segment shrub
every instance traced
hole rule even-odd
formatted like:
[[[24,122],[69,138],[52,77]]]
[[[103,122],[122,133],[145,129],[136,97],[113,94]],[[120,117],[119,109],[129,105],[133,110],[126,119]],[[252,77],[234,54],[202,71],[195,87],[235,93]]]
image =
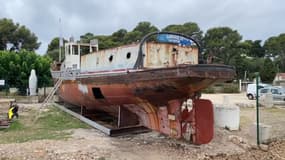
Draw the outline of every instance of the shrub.
[[[235,84],[231,84],[229,85],[224,85],[223,88],[222,92],[225,93],[239,93],[239,89],[237,85]]]
[[[211,86],[202,90],[202,93],[215,93],[215,89]]]

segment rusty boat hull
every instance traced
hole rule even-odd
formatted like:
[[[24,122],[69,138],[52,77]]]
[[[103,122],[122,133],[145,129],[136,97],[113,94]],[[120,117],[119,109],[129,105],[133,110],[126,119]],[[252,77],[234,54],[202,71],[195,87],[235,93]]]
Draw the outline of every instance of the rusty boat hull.
[[[103,106],[117,105],[136,104],[145,101],[153,105],[158,106],[167,105],[168,101],[174,99],[183,99],[185,100],[194,96],[198,92],[216,82],[223,82],[231,80],[235,73],[234,68],[229,66],[224,65],[203,64],[193,65],[181,66],[173,68],[154,69],[138,71],[133,71],[129,70],[123,71],[113,72],[113,76],[106,73],[106,75],[98,77],[96,73],[90,73],[79,76],[74,80],[65,80],[59,90],[59,94],[62,99],[67,102],[78,105],[83,105],[88,108],[94,108],[103,110]]]
[[[81,59],[80,69],[66,70],[53,69],[52,74],[54,79],[64,79],[58,91],[58,95],[64,102],[72,104],[93,112],[103,112],[107,113],[116,119],[117,127],[123,127],[135,125],[141,125],[168,135],[175,138],[183,138],[191,141],[196,144],[204,144],[210,142],[213,137],[213,106],[210,100],[199,99],[199,95],[201,90],[216,82],[224,82],[232,80],[235,75],[235,70],[232,66],[212,64],[199,64],[198,60],[200,47],[198,45],[187,47],[179,45],[178,47],[168,43],[161,44],[151,43],[146,45],[145,53],[142,52],[143,44],[149,36],[145,36],[138,48],[127,48],[137,51],[138,53],[133,61],[129,60],[131,51],[126,50],[126,62],[133,63],[133,67],[119,68],[120,67],[106,70],[103,69],[106,63],[112,63],[113,58],[118,59],[111,49],[112,54],[109,54],[109,61],[98,63],[98,58],[99,52],[93,54],[80,57],[79,62]],[[187,99],[192,99],[190,106],[182,107],[183,102],[187,101]],[[97,59],[96,64],[91,64],[87,65],[91,58]],[[101,69],[92,68],[95,65]],[[100,55],[108,54],[107,51]],[[121,52],[119,48],[115,51]],[[167,52],[166,57],[163,52]],[[78,66],[73,64],[75,68]],[[167,62],[160,62],[167,60]]]

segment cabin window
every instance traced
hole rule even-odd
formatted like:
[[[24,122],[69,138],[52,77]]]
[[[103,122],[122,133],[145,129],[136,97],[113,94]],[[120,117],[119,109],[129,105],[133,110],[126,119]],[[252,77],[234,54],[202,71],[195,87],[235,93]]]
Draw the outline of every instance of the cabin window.
[[[72,51],[73,55],[78,55],[78,46],[77,45],[73,45],[72,47]]]
[[[129,51],[126,56],[127,59],[130,59],[131,57],[131,53]]]
[[[110,55],[109,60],[109,62],[112,62],[113,58],[113,55]]]
[[[97,47],[92,47],[90,52],[97,52]]]
[[[85,55],[88,54],[90,49],[89,50],[89,46],[80,46],[80,53],[81,55]]]
[[[100,88],[92,88],[93,96],[94,94],[95,99],[104,99],[105,98],[103,94],[102,93]]]

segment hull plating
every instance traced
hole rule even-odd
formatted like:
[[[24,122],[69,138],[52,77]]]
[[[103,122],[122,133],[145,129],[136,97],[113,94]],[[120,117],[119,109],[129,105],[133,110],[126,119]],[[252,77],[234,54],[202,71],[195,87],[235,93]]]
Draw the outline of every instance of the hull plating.
[[[93,110],[106,112],[117,119],[117,127],[123,127],[129,125],[135,125],[139,124],[176,138],[192,139],[193,143],[200,144],[208,143],[213,138],[213,104],[208,100],[203,100],[197,99],[201,90],[218,81],[223,82],[234,79],[235,73],[234,68],[225,65],[199,64],[202,56],[200,50],[200,45],[192,38],[178,33],[164,32],[155,32],[147,35],[138,44],[122,46],[112,49],[94,52],[86,55],[80,55],[80,43],[77,47],[72,43],[68,43],[66,48],[76,48],[79,54],[71,49],[65,52],[66,57],[63,65],[59,64],[55,64],[53,68],[52,75],[54,79],[60,78],[64,80],[58,92],[63,101],[85,108],[89,111]],[[182,102],[190,98],[194,101],[190,108],[182,108]],[[151,41],[157,37],[156,43]]]
[[[139,116],[139,122],[148,127],[154,129],[159,130],[157,114],[159,107],[167,106],[170,100],[180,100],[182,101],[195,96],[195,93],[218,81],[224,81],[231,80],[235,74],[233,68],[222,65],[188,65],[174,68],[158,69],[131,72],[126,74],[111,76],[112,75],[96,77],[92,74],[79,77],[75,80],[64,81],[59,91],[60,97],[67,102],[79,106],[84,106],[88,109],[102,110],[116,117],[118,116],[119,106],[122,106]]]

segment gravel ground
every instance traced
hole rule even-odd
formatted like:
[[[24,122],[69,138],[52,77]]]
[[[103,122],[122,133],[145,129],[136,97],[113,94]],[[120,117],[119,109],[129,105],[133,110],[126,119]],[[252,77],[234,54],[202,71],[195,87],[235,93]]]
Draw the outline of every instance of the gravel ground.
[[[215,135],[213,141],[205,145],[193,145],[183,141],[170,139],[156,132],[152,132],[135,135],[129,135],[118,137],[109,137],[95,129],[79,129],[69,130],[66,132],[73,132],[72,137],[66,140],[39,140],[22,143],[0,144],[0,160],[36,160],[40,159],[47,160],[79,160],[137,160],[176,160],[185,159],[190,160],[194,159],[207,160],[224,160],[228,159],[239,160],[249,160],[264,159],[285,160],[285,139],[281,137],[285,135],[285,116],[279,116],[283,114],[282,109],[278,110],[272,109],[263,111],[263,116],[266,122],[273,125],[274,133],[277,133],[274,141],[266,145],[261,145],[261,149],[256,146],[249,135],[249,126],[254,120],[254,108],[241,108],[241,126],[239,131],[230,131],[220,128],[215,128]],[[240,103],[246,106],[254,105],[254,102],[247,100],[243,94],[233,94],[225,96],[230,96],[230,103],[235,104]],[[211,99],[215,104],[219,104],[223,103],[224,94],[209,95],[202,95],[202,97]],[[23,108],[23,114],[27,114]],[[274,126],[275,123],[279,124]],[[1,130],[0,137],[1,139]]]
[[[16,160],[20,159],[31,160],[36,160],[40,159],[47,160],[51,160],[55,159],[62,160],[87,160],[91,159],[100,160],[106,159],[115,160],[143,160],[147,159],[156,160],[190,159],[201,159],[205,160],[210,159],[218,160],[227,159],[242,159],[247,160],[264,159],[271,159],[282,160],[285,156],[285,141],[278,140],[268,145],[263,145],[264,150],[261,150],[244,142],[236,142],[231,140],[228,135],[227,131],[220,130],[219,133],[212,142],[206,145],[195,146],[187,143],[170,139],[155,132],[137,135],[132,135],[114,138],[108,137],[94,129],[78,129],[72,130],[73,134],[73,137],[67,140],[42,140],[22,143],[0,144],[0,160]]]

